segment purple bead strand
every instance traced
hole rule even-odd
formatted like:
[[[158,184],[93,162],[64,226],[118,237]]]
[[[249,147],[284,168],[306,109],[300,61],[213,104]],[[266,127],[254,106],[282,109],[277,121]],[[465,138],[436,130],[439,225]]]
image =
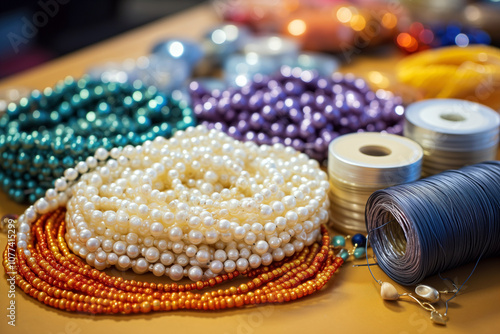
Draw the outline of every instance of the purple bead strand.
[[[251,140],[261,144],[281,143],[294,148],[323,163],[327,159],[329,143],[340,135],[355,132],[384,132],[402,135],[404,116],[404,110],[401,99],[386,91],[380,90],[373,92],[365,81],[350,74],[335,73],[329,78],[320,76],[314,71],[283,66],[278,74],[271,76],[256,75],[249,84],[241,88],[229,88],[223,91],[215,90],[210,92],[194,80],[189,87],[195,113],[200,122],[208,127],[222,130],[238,140]]]

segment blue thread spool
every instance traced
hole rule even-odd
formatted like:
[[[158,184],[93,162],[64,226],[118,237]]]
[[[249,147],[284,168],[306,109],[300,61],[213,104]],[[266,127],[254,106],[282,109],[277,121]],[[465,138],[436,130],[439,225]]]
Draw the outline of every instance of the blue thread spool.
[[[366,208],[366,227],[369,232],[370,242],[380,268],[393,280],[404,285],[412,285],[421,281],[426,277],[481,258],[485,256],[500,255],[500,179],[500,161],[491,161],[463,168],[459,170],[452,170],[411,183],[396,186],[375,192],[368,200]]]

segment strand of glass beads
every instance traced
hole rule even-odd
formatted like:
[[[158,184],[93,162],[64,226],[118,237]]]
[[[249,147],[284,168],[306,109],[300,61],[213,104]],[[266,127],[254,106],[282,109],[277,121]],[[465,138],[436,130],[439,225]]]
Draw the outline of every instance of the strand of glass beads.
[[[122,270],[131,268],[138,273],[151,271],[158,276],[165,275],[176,281],[186,276],[194,281],[211,278],[218,274],[265,266],[299,252],[320,239],[320,226],[328,220],[327,176],[319,167],[318,162],[291,148],[279,144],[258,146],[253,142],[242,143],[221,132],[200,126],[177,132],[170,140],[159,137],[140,146],[127,146],[122,150],[115,148],[109,152],[101,147],[94,156],[64,172],[64,177],[55,181],[56,189],[51,189],[19,218],[18,248],[26,249],[31,224],[39,214],[44,214],[66,205],[66,238],[70,249],[98,270],[113,265]]]
[[[280,72],[271,76],[255,75],[253,79],[243,87],[209,91],[201,84],[195,81],[190,84],[189,88],[193,104],[193,110],[201,124],[226,132],[236,139],[270,145],[280,143],[305,153],[310,157],[322,162],[327,160],[329,143],[340,135],[357,132],[379,132],[383,131],[394,134],[402,134],[404,119],[404,109],[400,98],[387,91],[381,90],[373,91],[364,80],[351,74],[334,73],[331,77],[320,76],[316,71],[306,70],[296,67],[283,66]]]
[[[42,196],[46,190],[53,186],[53,180],[63,175],[64,170],[73,166],[95,152],[100,147],[110,149],[116,146],[139,145],[158,136],[169,136],[178,129],[184,129],[195,124],[194,114],[185,102],[159,92],[155,87],[147,86],[138,80],[131,83],[108,83],[85,76],[79,79],[68,77],[57,84],[52,88],[48,87],[42,92],[35,90],[27,97],[21,98],[19,102],[8,104],[6,112],[0,119],[0,187],[16,202],[33,202]]]
[[[320,290],[331,278],[344,261],[341,257],[335,257],[326,228],[321,226],[322,237],[317,242],[291,257],[262,268],[237,271],[194,283],[182,284],[159,284],[133,280],[125,280],[121,277],[113,277],[86,264],[78,257],[70,252],[65,242],[64,209],[60,208],[42,216],[33,222],[31,229],[34,236],[23,249],[19,247],[19,243],[8,243],[3,256],[3,265],[8,276],[15,279],[17,284],[23,291],[39,301],[52,307],[68,311],[96,314],[113,314],[148,313],[154,311],[173,311],[181,309],[206,310],[220,310],[259,304],[287,302],[302,298]],[[224,289],[214,287],[241,275],[250,279],[245,283]],[[15,265],[10,261],[11,255],[15,253]],[[202,293],[194,290],[212,289]]]

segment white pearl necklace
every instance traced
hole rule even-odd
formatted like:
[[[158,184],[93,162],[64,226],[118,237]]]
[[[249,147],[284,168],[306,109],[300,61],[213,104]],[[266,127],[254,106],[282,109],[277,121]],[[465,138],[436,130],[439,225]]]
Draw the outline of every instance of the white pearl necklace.
[[[55,189],[51,189],[21,216],[17,245],[25,249],[31,223],[39,216],[66,204],[66,240],[72,252],[86,259],[88,264],[101,270],[112,265],[121,270],[132,268],[136,273],[152,272],[158,276],[166,275],[176,281],[186,276],[195,281],[236,270],[242,271],[279,261],[313,243],[320,237],[320,225],[328,220],[328,183],[326,173],[320,170],[317,162],[291,148],[279,144],[258,146],[252,142],[241,143],[222,133],[200,126],[176,133],[169,141],[160,137],[136,147],[114,148],[109,152],[102,148],[97,150],[94,156],[65,171],[64,176],[55,182]]]

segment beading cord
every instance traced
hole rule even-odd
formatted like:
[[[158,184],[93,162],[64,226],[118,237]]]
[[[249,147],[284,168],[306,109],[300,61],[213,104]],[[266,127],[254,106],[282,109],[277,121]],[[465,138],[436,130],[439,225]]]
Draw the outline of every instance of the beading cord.
[[[500,117],[497,112],[479,103],[455,99],[429,99],[424,101],[416,102],[408,106],[405,113],[406,122],[404,128],[404,135],[420,144],[425,152],[422,167],[422,176],[429,176],[447,170],[460,168],[464,166],[494,159],[497,151],[500,129]]]
[[[404,285],[412,285],[421,281],[426,277],[478,259],[482,257],[500,254],[500,179],[500,161],[490,161],[456,170],[452,170],[411,183],[399,185],[375,192],[368,200],[366,210],[366,225],[373,250],[380,268],[393,280]]]
[[[177,130],[182,130],[195,124],[194,114],[186,102],[160,93],[154,86],[148,86],[137,80],[132,83],[116,83],[90,79],[87,75],[79,79],[69,77],[59,82],[52,88],[48,87],[41,92],[35,89],[28,97],[22,97],[18,103],[10,103],[5,114],[0,119],[0,187],[16,202],[34,202],[43,195],[46,190],[53,186],[53,180],[63,175],[64,170],[84,161],[100,147],[110,150],[114,147],[123,147],[127,145],[137,145],[160,136],[169,137]]]
[[[269,266],[224,274],[202,281],[184,284],[150,283],[138,280],[127,280],[120,277],[112,277],[86,264],[77,256],[70,252],[65,242],[65,210],[61,207],[38,218],[31,228],[34,237],[30,239],[26,249],[19,248],[15,242],[9,242],[3,254],[3,265],[9,278],[14,278],[17,284],[23,291],[39,301],[52,307],[68,311],[96,314],[112,314],[147,313],[155,311],[196,310],[220,310],[259,304],[288,302],[299,299],[318,291],[330,280],[335,272],[344,262],[341,257],[335,257],[332,247],[329,246],[330,238],[325,227],[321,226],[322,240],[304,248],[301,252]],[[239,276],[247,276],[248,282],[225,289],[214,287]],[[196,290],[211,290],[203,293]]]
[[[398,184],[415,181],[420,177],[423,152],[418,144],[407,138],[385,133],[355,133],[342,136],[332,141],[329,146],[328,171],[330,182],[330,188],[329,197],[332,204],[330,208],[330,221],[335,228],[348,233],[355,232],[366,232],[365,219],[365,208],[368,198],[374,191]]]

